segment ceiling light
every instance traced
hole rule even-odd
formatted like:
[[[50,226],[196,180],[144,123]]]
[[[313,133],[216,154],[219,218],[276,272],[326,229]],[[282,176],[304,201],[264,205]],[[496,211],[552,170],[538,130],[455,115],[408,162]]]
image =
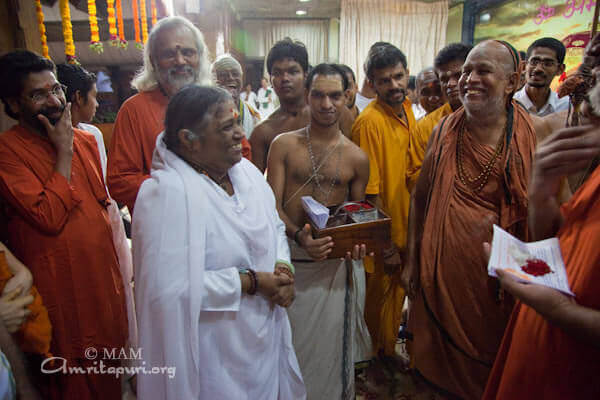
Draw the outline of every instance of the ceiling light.
[[[310,0],[299,0],[299,2],[303,2],[301,3],[312,1]]]
[[[296,15],[306,15],[307,13],[307,11],[305,10],[297,10],[296,13]]]

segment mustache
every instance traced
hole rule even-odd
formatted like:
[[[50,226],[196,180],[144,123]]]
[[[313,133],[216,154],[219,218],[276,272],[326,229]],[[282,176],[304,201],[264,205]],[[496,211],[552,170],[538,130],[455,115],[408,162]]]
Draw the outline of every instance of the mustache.
[[[37,115],[42,115],[46,117],[50,122],[52,125],[56,124],[60,118],[55,118],[50,116],[53,114],[60,113],[62,117],[62,114],[65,109],[65,105],[62,105],[58,107],[49,107],[41,109],[35,116],[37,120]]]
[[[168,75],[171,77],[176,74],[184,72],[185,73],[190,74],[194,74],[194,70],[191,66],[187,65],[183,65],[185,66],[180,66],[169,68],[167,71]]]

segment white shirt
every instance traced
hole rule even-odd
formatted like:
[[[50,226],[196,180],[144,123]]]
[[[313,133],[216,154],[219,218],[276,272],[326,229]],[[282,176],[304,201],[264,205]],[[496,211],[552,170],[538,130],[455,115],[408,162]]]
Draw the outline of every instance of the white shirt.
[[[261,87],[258,92],[257,99],[258,104],[259,102],[259,107],[258,111],[259,111],[262,120],[266,119],[275,109],[275,104],[277,97],[272,87],[265,89]]]
[[[158,137],[153,157],[151,177],[144,181],[137,196],[132,228],[140,346],[143,350],[143,360],[147,367],[176,367],[175,376],[138,374],[138,399],[182,400],[186,399],[293,400],[305,398],[305,390],[291,339],[291,329],[285,308],[270,304],[263,296],[242,294],[238,269],[251,268],[257,271],[272,272],[277,259],[290,260],[284,224],[278,216],[273,192],[258,169],[244,158],[227,171],[235,193],[231,196],[206,176],[199,173],[165,147],[162,132]]]
[[[249,103],[253,108],[257,108],[257,97],[256,93],[252,91],[251,91],[249,95],[248,93],[244,91],[240,94],[240,98],[245,102]]]
[[[363,111],[375,98],[368,98],[357,92],[356,95],[355,104],[357,107],[359,111],[359,113]]]
[[[415,120],[419,120],[424,117],[427,113],[425,109],[418,103],[413,103],[412,105],[412,109],[415,119]]]
[[[551,90],[546,103],[538,111],[528,96],[526,90],[527,84],[522,89],[515,93],[513,98],[518,101],[527,109],[529,113],[542,117],[547,115],[553,113],[568,109],[569,105],[569,97],[558,98],[558,96],[555,92]]]

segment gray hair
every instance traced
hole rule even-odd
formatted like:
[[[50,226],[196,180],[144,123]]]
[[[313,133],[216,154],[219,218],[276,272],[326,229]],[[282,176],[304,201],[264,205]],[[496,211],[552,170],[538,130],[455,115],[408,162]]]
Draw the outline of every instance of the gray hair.
[[[202,32],[192,23],[188,19],[178,16],[171,16],[159,20],[156,25],[152,28],[143,52],[143,66],[136,74],[131,83],[132,87],[141,92],[153,90],[158,87],[157,71],[155,71],[151,56],[155,50],[155,44],[162,31],[166,30],[179,26],[185,26],[191,31],[194,37],[199,56],[199,68],[197,80],[193,83],[201,85],[211,85],[213,84],[209,70],[209,65],[208,52]]]
[[[232,55],[228,54],[223,54],[216,59],[211,66],[211,72],[213,75],[217,73],[217,71],[222,70],[235,69],[239,71],[241,76],[244,73],[240,64]]]

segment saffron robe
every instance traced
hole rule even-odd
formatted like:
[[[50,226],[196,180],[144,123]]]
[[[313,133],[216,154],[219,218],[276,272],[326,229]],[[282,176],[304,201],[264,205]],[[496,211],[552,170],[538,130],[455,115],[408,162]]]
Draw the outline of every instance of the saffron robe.
[[[392,219],[392,241],[401,249],[406,248],[406,239],[410,196],[405,183],[407,154],[409,138],[409,131],[415,124],[410,102],[407,98],[403,105],[407,118],[408,124],[395,114],[391,107],[378,99],[369,104],[358,116],[352,128],[352,137],[354,142],[365,151],[369,158],[370,175],[366,190],[367,195],[379,195],[384,209]],[[382,265],[373,265],[372,259],[368,256],[365,260],[365,270],[370,273],[367,278],[367,284],[365,308],[365,319],[370,332],[375,353],[381,350],[387,355],[393,355],[402,316],[402,308],[404,301],[404,291],[400,284],[400,270],[393,275],[386,274]]]
[[[73,364],[84,357],[84,349],[94,347],[101,353],[105,349],[120,348],[125,344],[128,334],[123,285],[107,209],[108,197],[105,189],[96,142],[93,136],[74,128],[71,182],[54,170],[56,155],[54,148],[47,139],[28,131],[23,127],[18,125],[0,135],[0,190],[5,225],[8,236],[7,246],[30,269],[36,286],[42,297],[52,323],[52,339],[50,351],[55,357],[62,357]],[[102,386],[94,386],[95,379],[88,377],[88,383],[76,375],[47,375],[57,383],[50,389],[56,393],[79,393],[78,399],[94,398],[92,393],[100,394],[113,391],[104,378]],[[119,386],[119,381],[113,378],[114,384]],[[77,390],[69,382],[76,382]]]
[[[515,309],[508,326],[486,388],[483,399],[520,399],[524,398],[556,400],[561,399],[600,399],[600,381],[597,376],[600,369],[600,351],[597,346],[584,343],[546,320],[532,308],[520,303]],[[600,291],[598,287],[600,279],[600,168],[596,168],[591,176],[562,208],[564,222],[557,235],[566,267],[567,276],[577,304],[600,311]]]
[[[164,119],[169,100],[158,88],[151,91],[141,92],[126,100],[119,110],[115,124],[113,134],[109,147],[107,177],[108,187],[113,198],[120,204],[126,205],[132,214],[139,187],[145,179],[149,178],[152,161],[152,157],[157,137],[164,129]],[[242,141],[242,152],[245,157],[250,157],[250,146],[245,137]]]
[[[284,223],[279,219],[272,190],[256,167],[244,158],[227,171],[235,192],[231,197],[207,176],[200,174],[166,147],[160,134],[153,160],[151,178],[143,183],[133,218],[133,248],[140,347],[147,367],[176,367],[174,376],[138,374],[138,398],[171,400],[192,399],[236,399],[293,400],[305,398],[305,391],[292,343],[290,324],[285,309],[272,303],[260,295],[242,294],[238,269],[246,268],[273,273],[277,258],[290,262]]]
[[[406,179],[407,179],[407,186],[410,193],[414,189],[422,166],[430,136],[434,129],[441,119],[453,112],[448,102],[445,104],[417,121],[410,133],[409,142]]]
[[[477,193],[462,183],[457,172],[457,138],[465,116],[464,109],[460,109],[446,118],[440,133],[436,134],[431,148],[434,165],[429,180],[431,188],[428,210],[425,220],[420,251],[420,290],[411,306],[408,329],[414,334],[411,356],[415,367],[425,379],[443,391],[467,399],[477,399],[481,397],[514,303],[511,297],[500,292],[498,281],[487,275],[487,260],[481,244],[492,240],[492,222],[524,241],[527,235],[527,189],[536,142],[535,134],[528,113],[512,103],[514,115],[510,139],[505,135],[504,154],[496,161],[486,185]],[[463,167],[473,177],[478,176],[486,162],[490,160],[495,151],[494,147],[482,145],[465,130],[463,140]]]

